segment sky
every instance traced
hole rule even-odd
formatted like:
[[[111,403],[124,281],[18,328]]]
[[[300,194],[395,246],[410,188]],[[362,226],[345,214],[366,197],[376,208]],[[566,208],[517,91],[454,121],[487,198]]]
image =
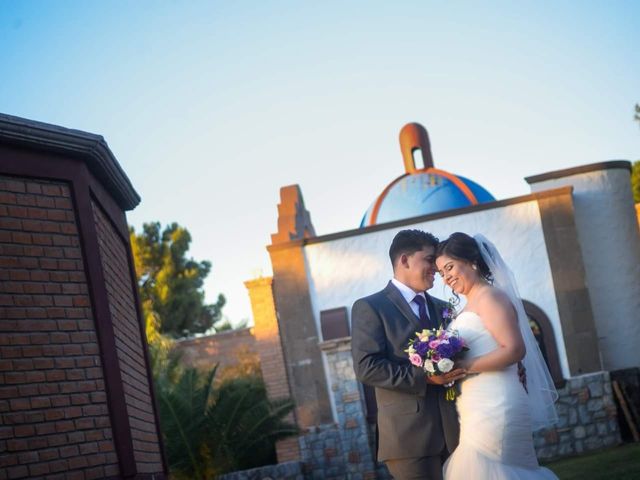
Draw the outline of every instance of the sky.
[[[244,281],[272,273],[266,247],[276,229],[280,186],[299,184],[317,234],[328,234],[358,227],[364,212],[388,183],[404,172],[397,134],[405,123],[417,121],[429,130],[435,167],[473,179],[499,199],[530,193],[524,177],[574,166],[615,159],[640,160],[640,125],[633,121],[634,105],[640,101],[640,1],[322,1],[162,1],[0,0],[0,112],[103,135],[143,201],[126,218],[138,231],[144,222],[178,223],[189,230],[193,239],[189,254],[197,260],[210,260],[213,268],[205,283],[206,299],[212,303],[220,292],[228,298],[224,313],[234,325],[252,316]]]

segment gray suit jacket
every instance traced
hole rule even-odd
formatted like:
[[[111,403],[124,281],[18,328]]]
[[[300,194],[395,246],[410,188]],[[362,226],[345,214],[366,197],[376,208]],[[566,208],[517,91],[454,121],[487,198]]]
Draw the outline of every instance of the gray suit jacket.
[[[351,341],[353,361],[356,377],[363,383],[374,387],[378,409],[377,416],[378,438],[378,461],[439,455],[446,446],[450,453],[457,446],[459,434],[459,424],[454,402],[444,400],[444,387],[427,384],[425,372],[411,365],[404,350],[416,331],[422,330],[420,322],[397,288],[390,281],[385,289],[370,296],[357,300],[352,307],[352,337]],[[445,302],[427,295],[431,317],[435,312],[436,318],[440,323]]]

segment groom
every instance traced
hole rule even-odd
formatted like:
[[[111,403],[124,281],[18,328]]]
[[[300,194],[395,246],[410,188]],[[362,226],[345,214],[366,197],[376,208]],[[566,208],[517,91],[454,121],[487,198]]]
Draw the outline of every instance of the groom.
[[[435,251],[438,241],[432,234],[417,230],[402,230],[393,239],[389,252],[393,270],[393,278],[382,291],[356,301],[352,308],[352,352],[354,368],[358,380],[375,388],[377,407],[378,461],[384,461],[392,476],[398,480],[413,479],[442,480],[442,463],[458,444],[459,426],[454,402],[445,400],[443,384],[463,378],[465,371],[457,369],[443,375],[428,377],[421,369],[411,365],[404,350],[417,331],[427,328],[436,328],[443,323],[442,311],[447,304],[425,293],[433,286],[435,271]]]

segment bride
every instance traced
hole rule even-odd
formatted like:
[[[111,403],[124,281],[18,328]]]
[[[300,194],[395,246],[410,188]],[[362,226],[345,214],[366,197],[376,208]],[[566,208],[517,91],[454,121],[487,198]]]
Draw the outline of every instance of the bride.
[[[494,480],[557,479],[551,471],[539,466],[533,445],[532,431],[552,424],[558,420],[553,403],[557,398],[557,393],[531,330],[512,275],[492,243],[480,234],[473,238],[463,233],[455,233],[439,244],[436,253],[436,265],[445,282],[456,295],[465,295],[467,302],[464,309],[448,327],[457,330],[470,349],[458,365],[469,374],[460,386],[460,394],[456,401],[460,424],[460,443],[444,465],[444,480],[490,479]],[[516,364],[522,360],[527,372],[526,387],[519,381]]]

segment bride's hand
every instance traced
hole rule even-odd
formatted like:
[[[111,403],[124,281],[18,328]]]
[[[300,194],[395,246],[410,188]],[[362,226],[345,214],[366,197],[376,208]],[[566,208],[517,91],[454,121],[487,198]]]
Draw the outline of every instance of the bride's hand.
[[[466,376],[466,370],[459,368],[457,368],[445,374],[437,375],[427,376],[427,383],[438,385],[444,385],[461,379]]]

